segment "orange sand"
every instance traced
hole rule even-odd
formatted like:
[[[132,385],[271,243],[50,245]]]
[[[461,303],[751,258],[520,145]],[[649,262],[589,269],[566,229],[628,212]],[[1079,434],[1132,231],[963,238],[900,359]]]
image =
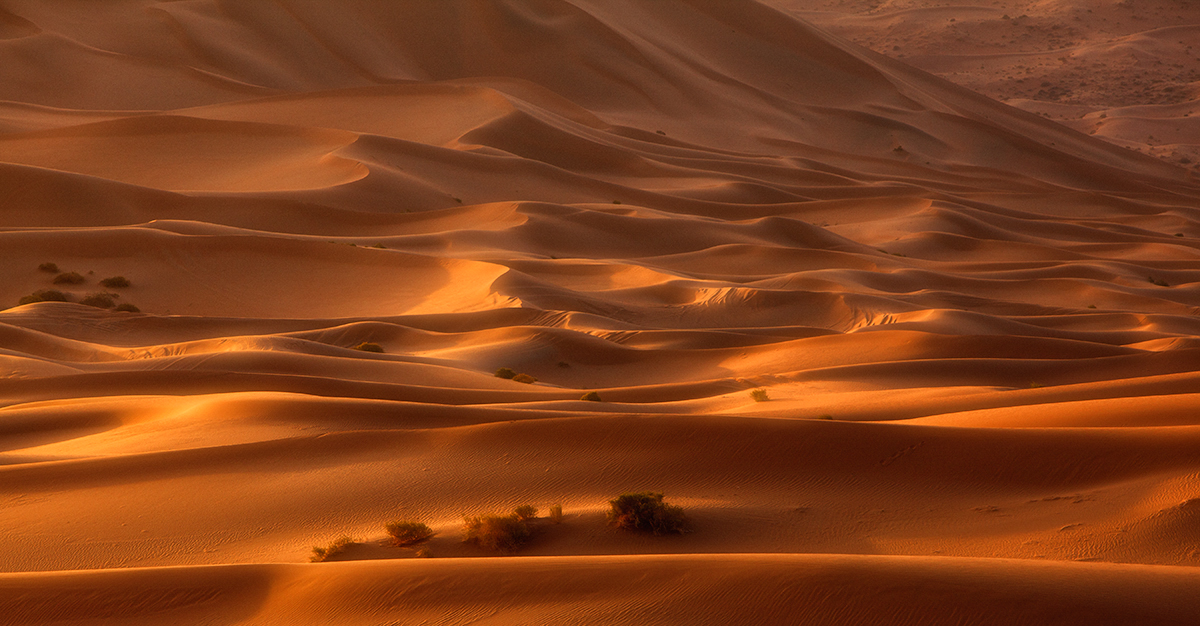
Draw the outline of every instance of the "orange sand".
[[[14,624],[681,624],[1182,624],[1200,621],[1200,184],[1173,154],[1120,148],[1126,130],[1191,109],[1111,86],[1072,129],[1036,114],[1054,102],[1007,91],[1008,53],[940,45],[957,28],[991,28],[997,12],[1022,10],[1034,48],[1062,29],[1098,64],[1115,45],[1190,68],[1187,49],[1151,44],[1191,6],[1145,13],[1136,33],[1120,2],[1080,0],[924,9],[911,3],[718,0],[457,0],[218,2],[15,0],[0,4],[0,299],[0,417],[0,616]],[[460,518],[528,504],[565,511],[516,556],[492,556],[459,540]],[[659,490],[691,516],[694,532],[673,538],[630,535],[604,526],[607,500],[629,490]],[[436,531],[427,560],[386,544],[385,522],[422,519]],[[23,295],[58,288],[74,299],[109,291],[140,314],[56,301],[15,306]],[[347,534],[359,541],[335,563],[307,564],[310,549]],[[42,262],[84,275],[82,285],[54,285]],[[863,49],[841,37],[905,47],[899,60]],[[906,64],[910,62],[1021,106],[1014,109]],[[532,386],[492,376],[502,366],[537,377]],[[98,281],[120,274],[131,286],[105,289]],[[1106,25],[1071,19],[1090,8]],[[1181,129],[1171,145],[1199,144]],[[367,340],[384,353],[351,349]]]

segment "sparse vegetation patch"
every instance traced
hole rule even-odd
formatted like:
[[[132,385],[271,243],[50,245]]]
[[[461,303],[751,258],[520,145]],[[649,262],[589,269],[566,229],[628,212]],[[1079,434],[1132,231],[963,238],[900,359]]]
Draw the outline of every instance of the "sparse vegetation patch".
[[[531,531],[527,522],[514,513],[506,516],[492,515],[464,517],[464,542],[473,543],[487,550],[508,553],[514,552],[527,542],[531,535]]]
[[[394,521],[386,525],[386,530],[393,540],[394,545],[404,547],[418,544],[428,540],[435,534],[426,524],[412,521]]]
[[[593,391],[585,393],[580,399],[583,401],[601,402],[602,400],[598,392]]]
[[[313,554],[310,557],[310,562],[323,562],[331,559],[345,552],[348,548],[356,543],[354,539],[348,536],[342,536],[325,547],[315,546],[311,549]]]
[[[126,288],[130,286],[131,284],[129,280],[123,276],[116,276],[112,277],[106,278],[100,281],[101,286],[111,289]]]
[[[57,302],[69,302],[70,300],[67,294],[57,290],[48,289],[36,291],[32,294],[23,297],[19,300],[19,304],[22,305],[40,302],[52,301]]]
[[[516,382],[527,384],[532,384],[538,380],[534,377],[525,373],[516,374],[512,379],[515,383]]]
[[[616,528],[649,532],[658,535],[672,533],[683,533],[687,531],[687,520],[682,508],[664,502],[664,494],[652,492],[622,494],[612,501],[607,516],[608,523]]]
[[[494,375],[499,378],[511,380],[518,374],[510,368],[502,367],[497,369]]]
[[[379,353],[384,353],[384,349],[378,343],[366,342],[365,341],[353,346],[353,349],[366,352]]]
[[[769,400],[769,398],[766,390],[759,388],[760,389],[755,389],[750,392],[750,395],[755,402],[765,402]]]
[[[104,292],[91,294],[83,298],[79,303],[85,305],[99,308],[110,309],[116,306],[115,298],[117,294],[103,293]]]
[[[59,273],[53,280],[53,284],[68,284],[75,285],[84,283],[86,279],[84,276],[76,272]]]
[[[43,272],[52,273],[56,274],[59,273],[59,268],[56,263],[50,262],[45,262],[38,265],[38,270]]]

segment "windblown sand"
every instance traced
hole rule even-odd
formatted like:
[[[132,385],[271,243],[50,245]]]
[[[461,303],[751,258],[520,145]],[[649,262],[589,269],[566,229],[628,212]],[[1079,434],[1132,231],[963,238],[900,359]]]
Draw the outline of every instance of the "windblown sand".
[[[1187,168],[1114,145],[1121,124],[1141,124],[1136,93],[1089,136],[908,66],[959,63],[951,53],[893,60],[795,18],[802,11],[833,15],[816,2],[729,0],[458,0],[218,2],[16,0],[0,3],[0,304],[0,439],[0,620],[7,624],[1187,624],[1200,618],[1200,184]],[[539,520],[533,542],[513,556],[496,556],[460,541],[461,518],[526,505],[563,507],[563,524]],[[607,501],[624,491],[661,491],[691,517],[693,533],[656,538],[605,526]],[[421,519],[436,531],[424,557],[386,544],[385,522]],[[1057,6],[1116,13],[1123,2],[1060,0],[1011,18],[1038,23]],[[307,563],[311,550],[346,534],[359,541],[335,562]],[[22,297],[53,288],[74,301],[16,305]],[[140,313],[80,304],[100,292]],[[43,262],[84,277],[80,284],[56,284]],[[493,376],[501,366],[538,378],[529,385]],[[868,17],[846,11],[844,29],[867,29]],[[1129,34],[1134,52],[1163,50]],[[895,24],[932,19],[892,11]],[[1182,53],[1161,61],[1194,67]]]

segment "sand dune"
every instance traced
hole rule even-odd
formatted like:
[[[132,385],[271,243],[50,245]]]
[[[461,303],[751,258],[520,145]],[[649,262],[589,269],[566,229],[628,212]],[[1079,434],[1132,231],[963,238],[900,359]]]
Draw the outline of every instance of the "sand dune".
[[[962,7],[740,0],[537,0],[253,3],[122,0],[102,3],[4,2],[0,8],[0,491],[0,612],[18,623],[625,623],[1000,624],[1187,623],[1196,619],[1200,334],[1200,184],[1160,150],[1129,151],[1114,139],[1183,120],[1183,101],[1112,100],[1065,127],[1036,113],[1073,102],[996,95],[1009,81],[949,83],[963,67],[1008,68],[1046,56],[1033,47],[1072,38],[1072,58],[1167,54],[1178,30],[1133,29],[1120,4],[1065,2]],[[537,519],[534,539],[516,555],[497,556],[460,540],[461,518],[526,505],[563,507],[562,524]],[[660,490],[688,512],[694,532],[661,538],[606,527],[608,500],[630,490]],[[407,517],[430,525],[429,560],[387,543],[384,523]],[[336,562],[307,564],[312,549],[346,534],[357,541]],[[1015,31],[1026,50],[969,50]],[[529,385],[493,375],[500,367],[536,377]],[[845,39],[914,47],[872,52]],[[939,49],[958,31],[976,40]],[[1172,142],[1195,143],[1181,124]],[[1056,29],[1051,15],[1082,19]]]

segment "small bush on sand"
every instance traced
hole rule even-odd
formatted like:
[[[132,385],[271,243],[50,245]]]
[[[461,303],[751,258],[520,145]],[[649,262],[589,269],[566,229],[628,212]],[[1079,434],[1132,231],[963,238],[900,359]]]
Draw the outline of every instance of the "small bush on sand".
[[[128,279],[123,276],[116,276],[103,279],[99,282],[103,287],[112,289],[129,287],[131,283]]]
[[[365,341],[353,346],[353,349],[366,352],[379,353],[383,353],[384,349],[378,343],[366,342]]]
[[[518,507],[514,510],[514,514],[519,519],[526,522],[537,518],[538,509],[531,505],[523,505]]]
[[[128,303],[123,303],[116,306],[114,310],[121,312],[131,312],[135,313],[140,312],[140,309],[136,306],[132,304]]]
[[[315,546],[311,549],[313,553],[310,557],[310,562],[323,562],[331,559],[345,552],[348,548],[356,543],[354,539],[348,536],[344,536],[337,539],[325,547]]]
[[[611,507],[607,515],[608,524],[621,529],[650,532],[656,535],[671,533],[684,533],[687,529],[687,520],[682,508],[664,502],[662,493],[645,492],[622,494],[610,502]]]
[[[76,272],[60,273],[53,280],[53,284],[68,284],[75,285],[84,283],[86,279],[84,276]]]
[[[563,518],[562,505],[557,504],[550,507],[548,516],[551,522],[555,524],[560,524]]]
[[[70,301],[68,295],[62,292],[55,290],[40,290],[32,294],[22,297],[19,301],[19,305],[31,304],[31,303],[51,301],[56,302],[66,302]]]
[[[431,550],[427,548],[421,548],[415,552],[415,557],[420,558],[430,558],[433,556]]]
[[[527,542],[531,535],[531,531],[526,521],[514,514],[505,516],[491,515],[468,517],[464,517],[464,542],[474,543],[480,547],[488,550],[508,553],[514,552]]]
[[[525,373],[521,373],[516,375],[512,378],[512,381],[527,384],[532,384],[538,380],[534,377]]]
[[[514,370],[506,367],[502,367],[497,369],[494,375],[499,378],[512,380],[517,374]]]
[[[116,307],[115,294],[103,293],[94,293],[83,298],[79,303],[89,306],[100,308],[110,309]]]
[[[769,400],[769,398],[766,389],[755,389],[750,392],[750,395],[755,402],[765,402]]]
[[[599,394],[595,391],[591,391],[584,394],[580,399],[583,401],[601,402],[602,400]]]
[[[429,540],[434,534],[432,530],[424,523],[409,521],[394,521],[386,524],[386,531],[392,538],[394,545],[404,547],[418,544]]]
[[[38,267],[39,271],[50,273],[59,273],[59,268],[56,263],[50,262],[41,263]]]

